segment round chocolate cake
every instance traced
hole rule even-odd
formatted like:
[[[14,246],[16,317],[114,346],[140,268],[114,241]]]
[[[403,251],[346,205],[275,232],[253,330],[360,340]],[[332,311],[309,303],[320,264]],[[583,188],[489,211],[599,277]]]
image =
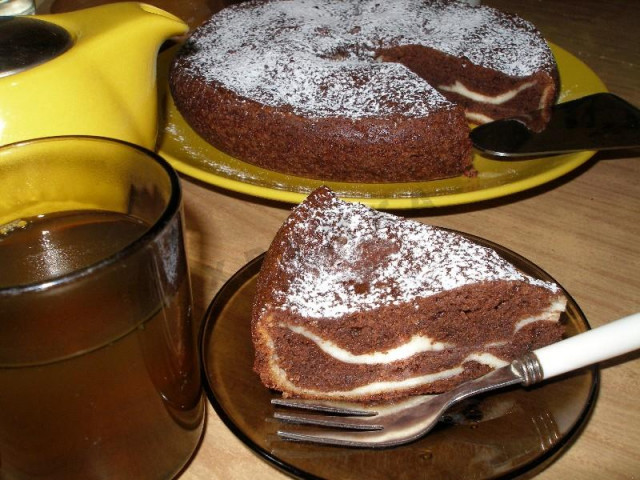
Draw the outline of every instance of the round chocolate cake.
[[[478,123],[505,116],[516,115],[550,105],[556,98],[558,79],[554,58],[542,36],[529,22],[491,8],[446,1],[395,0],[391,3],[372,0],[260,0],[227,7],[195,31],[177,54],[170,73],[170,85],[175,104],[192,128],[212,145],[237,158],[265,168],[300,176],[339,181],[370,182],[420,181],[472,173],[468,120]]]

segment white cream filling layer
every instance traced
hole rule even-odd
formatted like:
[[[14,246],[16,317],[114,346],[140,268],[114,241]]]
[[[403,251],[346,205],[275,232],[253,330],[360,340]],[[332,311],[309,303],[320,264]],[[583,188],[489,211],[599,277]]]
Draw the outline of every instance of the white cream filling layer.
[[[417,354],[428,352],[437,352],[455,346],[449,343],[436,341],[428,337],[417,335],[412,336],[409,341],[397,347],[388,350],[362,354],[355,354],[339,346],[330,340],[324,339],[302,326],[286,325],[280,325],[287,328],[293,332],[303,336],[311,341],[321,350],[328,355],[344,363],[373,365],[389,363],[409,358]],[[525,318],[516,323],[514,327],[514,334],[527,325],[540,321],[558,321],[561,314],[564,310],[566,302],[561,298],[554,302],[544,311],[538,315]],[[493,342],[485,345],[485,348],[497,347],[505,344],[505,342]]]
[[[278,367],[277,368],[281,381],[286,384],[288,388],[295,392],[303,393],[327,397],[339,397],[343,398],[354,397],[365,395],[373,395],[392,390],[401,390],[408,389],[440,380],[452,378],[463,373],[464,369],[463,365],[467,362],[472,361],[487,365],[495,369],[505,366],[508,363],[491,354],[478,352],[470,355],[463,360],[460,365],[452,368],[435,373],[408,378],[403,380],[375,382],[349,390],[341,391],[325,392],[312,389],[304,389],[292,384],[286,377],[286,373]]]
[[[479,125],[482,124],[491,122],[495,119],[486,115],[475,112],[470,112],[466,111],[465,114],[466,118],[471,122]]]
[[[455,93],[480,103],[499,105],[510,100],[522,91],[533,86],[537,82],[529,82],[524,84],[517,88],[496,96],[488,96],[468,89],[465,85],[458,81],[451,85],[444,85],[437,87],[442,90]],[[478,125],[491,122],[497,119],[484,114],[471,111],[465,111],[465,116],[469,121]],[[547,87],[542,94],[539,102],[538,109],[544,108],[553,92],[552,87]]]
[[[271,366],[283,384],[292,391],[306,394],[345,398],[379,394],[391,390],[401,390],[410,389],[418,386],[452,378],[463,373],[465,362],[474,361],[494,369],[501,368],[509,363],[490,353],[480,351],[469,355],[457,366],[435,373],[400,380],[375,382],[355,388],[351,390],[327,392],[301,388],[290,382],[287,378],[286,372],[277,365],[277,359],[272,359]],[[303,327],[281,324],[295,333],[301,335],[315,343],[321,350],[332,357],[345,363],[360,364],[383,364],[405,359],[419,353],[433,351],[441,351],[454,345],[436,341],[427,337],[415,335],[406,343],[398,347],[382,352],[375,352],[367,354],[354,354],[330,341],[324,339]],[[558,299],[539,315],[525,318],[516,323],[514,327],[514,334],[525,326],[538,321],[558,321],[566,303],[565,299]],[[494,342],[486,344],[483,348],[489,348],[501,346],[507,342]]]
[[[521,92],[535,85],[537,82],[527,82],[514,89],[512,89],[500,94],[492,96],[479,93],[471,90],[462,83],[456,80],[453,85],[441,85],[436,88],[440,90],[455,93],[470,99],[476,102],[494,105],[500,105],[516,97]]]
[[[514,329],[514,333],[518,331],[527,325],[540,321],[548,321],[557,322],[561,314],[565,309],[566,304],[566,300],[562,299],[558,299],[551,304],[548,309],[544,311],[538,315],[525,318],[516,323]]]
[[[434,341],[427,337],[415,335],[407,342],[400,346],[383,352],[376,352],[365,354],[354,354],[330,341],[322,338],[301,326],[295,326],[287,325],[288,328],[295,333],[301,335],[315,343],[323,352],[338,360],[346,363],[361,364],[380,364],[398,361],[409,358],[419,353],[435,351],[441,351],[452,346],[450,344]]]

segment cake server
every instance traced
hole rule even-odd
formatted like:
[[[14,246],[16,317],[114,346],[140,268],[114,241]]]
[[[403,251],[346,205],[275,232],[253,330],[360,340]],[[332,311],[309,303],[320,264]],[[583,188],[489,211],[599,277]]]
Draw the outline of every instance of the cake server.
[[[598,93],[555,105],[549,110],[540,110],[518,118],[498,120],[477,127],[471,131],[470,137],[475,148],[492,156],[503,157],[502,160],[519,159],[523,157],[537,157],[586,150],[607,150],[638,147],[640,143],[640,110],[616,95],[608,93]]]
[[[415,440],[427,434],[438,422],[444,411],[455,403],[474,395],[513,385],[529,386],[559,375],[636,350],[640,348],[640,312],[608,324],[536,350],[511,363],[484,376],[464,383],[444,394],[415,396],[403,401],[370,407],[338,402],[302,400],[273,399],[272,404],[281,407],[310,410],[315,413],[287,413],[277,409],[273,417],[283,422],[323,427],[315,430],[279,430],[278,434],[282,439],[340,446],[379,448],[398,446]]]

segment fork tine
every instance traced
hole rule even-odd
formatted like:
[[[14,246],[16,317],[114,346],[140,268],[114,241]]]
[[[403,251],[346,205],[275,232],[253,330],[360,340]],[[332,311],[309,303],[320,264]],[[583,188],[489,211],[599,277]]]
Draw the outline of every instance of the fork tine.
[[[272,402],[277,405],[283,404],[295,407],[300,406],[316,410],[315,414],[290,414],[276,411],[274,415],[275,419],[310,425],[322,425],[322,429],[310,430],[306,427],[299,429],[277,431],[278,436],[284,440],[315,443],[319,444],[354,447],[385,448],[410,442],[421,436],[437,422],[446,403],[446,396],[416,396],[399,402],[373,406],[362,406],[362,409],[348,408],[350,404],[331,402],[277,400]],[[335,412],[348,412],[353,410],[369,416],[337,416]],[[434,398],[440,399],[432,410],[431,414],[427,415],[424,409],[425,404],[433,404]],[[322,415],[325,411],[329,409],[329,415]]]
[[[385,444],[385,434],[383,430],[367,431],[359,430],[323,431],[325,430],[309,431],[287,431],[279,430],[277,433],[280,438],[287,441],[308,442],[319,444],[338,446],[357,447],[384,448],[393,444]]]
[[[378,412],[374,409],[363,406],[357,408],[345,403],[340,403],[332,401],[322,402],[324,401],[298,399],[290,400],[279,398],[272,398],[270,404],[282,407],[300,409],[334,414],[339,415],[362,416],[375,416]]]
[[[312,425],[345,429],[364,430],[381,430],[384,426],[373,423],[374,419],[372,416],[363,416],[351,417],[337,416],[315,415],[309,415],[289,413],[274,412],[274,418],[284,422],[305,425]]]

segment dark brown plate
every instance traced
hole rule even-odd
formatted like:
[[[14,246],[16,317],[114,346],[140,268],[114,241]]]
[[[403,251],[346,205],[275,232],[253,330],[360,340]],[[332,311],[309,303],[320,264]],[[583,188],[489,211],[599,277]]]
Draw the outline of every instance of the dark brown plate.
[[[276,467],[291,475],[304,478],[387,480],[392,478],[475,479],[530,477],[548,465],[574,440],[588,418],[596,399],[599,383],[599,370],[595,367],[580,371],[533,388],[515,388],[464,402],[448,412],[435,430],[418,441],[396,448],[381,450],[340,448],[281,441],[276,436],[278,424],[272,420],[273,410],[269,399],[280,395],[265,388],[252,370],[253,350],[250,334],[251,309],[257,276],[263,259],[262,254],[239,270],[223,287],[211,303],[203,323],[200,342],[208,397],[215,410],[231,431],[256,453]],[[547,280],[554,280],[537,266],[508,249],[479,238],[466,235],[474,241],[492,248],[531,276]],[[591,328],[574,299],[570,298],[563,319],[568,337]]]

